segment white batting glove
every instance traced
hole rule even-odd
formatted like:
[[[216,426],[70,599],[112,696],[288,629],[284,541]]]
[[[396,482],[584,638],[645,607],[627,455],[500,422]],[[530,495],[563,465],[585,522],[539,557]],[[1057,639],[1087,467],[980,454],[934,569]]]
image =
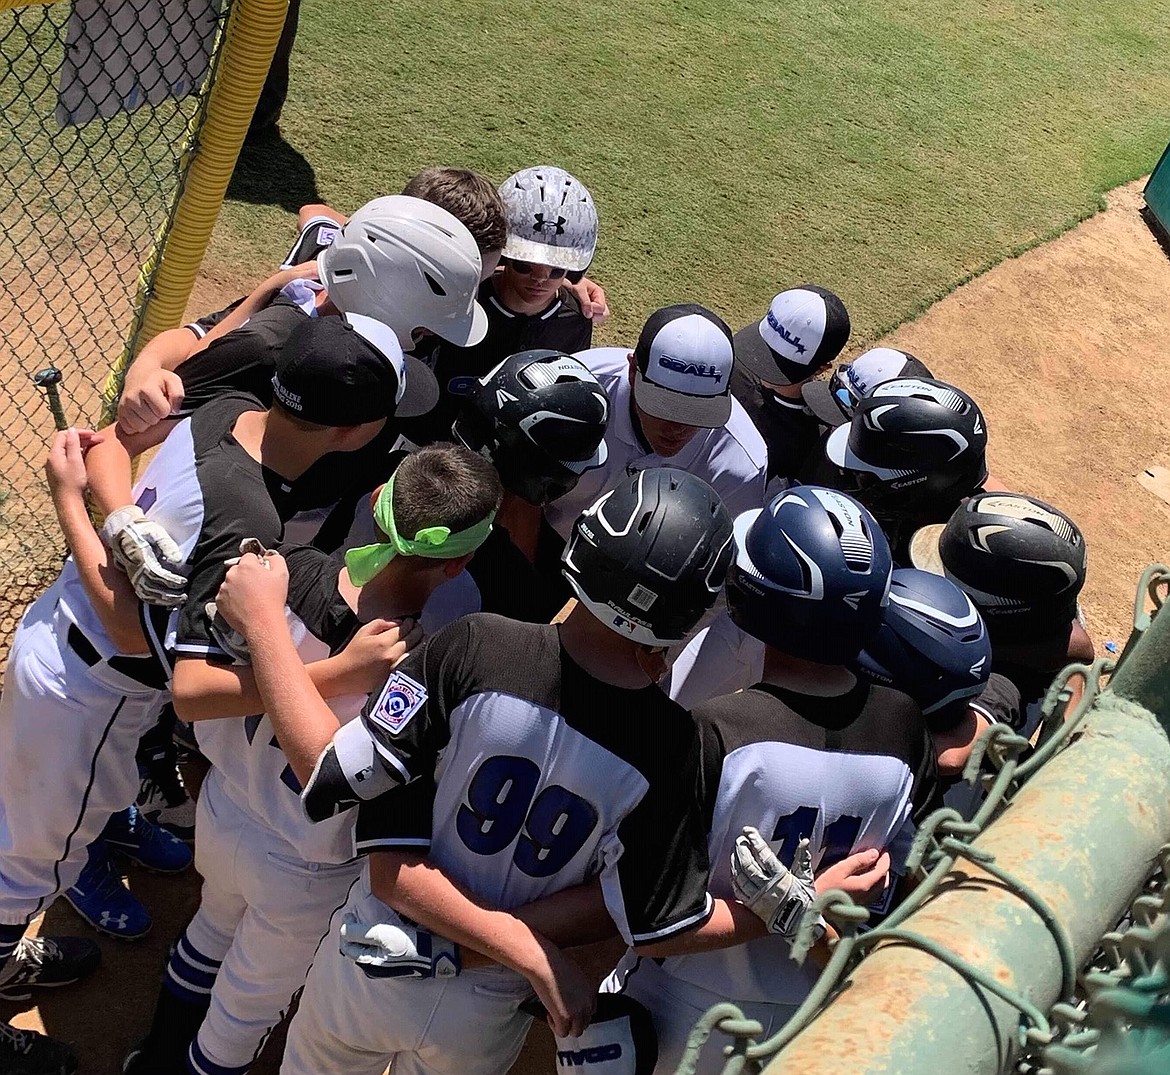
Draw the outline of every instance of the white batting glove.
[[[181,606],[187,598],[187,581],[183,574],[183,556],[178,546],[162,526],[146,518],[145,513],[135,505],[127,505],[110,514],[102,527],[101,536],[111,552],[115,561],[128,575],[138,598],[145,603],[173,607]]]
[[[777,934],[790,940],[795,937],[804,913],[816,898],[808,839],[802,839],[796,851],[792,871],[783,865],[757,830],[749,825],[737,839],[731,855],[732,884],[737,897],[765,923],[770,933]]]
[[[394,914],[393,920],[373,924],[361,922],[352,912],[347,912],[340,929],[340,950],[342,955],[355,961],[368,976],[399,978],[445,978],[457,976],[461,969],[457,945],[443,938],[438,937]]]

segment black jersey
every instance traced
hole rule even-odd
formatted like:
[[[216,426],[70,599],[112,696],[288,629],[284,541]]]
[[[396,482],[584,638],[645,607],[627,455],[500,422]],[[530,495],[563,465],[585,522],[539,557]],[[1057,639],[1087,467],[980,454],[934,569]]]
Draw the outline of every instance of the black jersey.
[[[300,803],[301,785],[282,751],[269,716],[259,713],[239,720],[198,721],[194,729],[199,747],[214,767],[213,778],[243,813],[286,842],[285,852],[308,862],[340,863],[354,858],[352,815],[342,815],[321,824],[310,823]],[[343,559],[303,545],[280,548],[288,566],[289,588],[287,601],[290,632],[300,657],[305,664],[324,659],[344,648],[361,625],[337,587]],[[365,694],[332,697],[327,704],[342,724],[358,716],[366,701]]]
[[[805,407],[802,401],[785,399],[764,386],[758,377],[741,364],[735,363],[729,381],[732,395],[738,400],[761,435],[767,447],[768,478],[794,479],[799,473],[806,459],[819,445],[822,427],[815,415]],[[738,342],[744,333],[754,333],[757,345],[759,341],[758,326],[754,323],[736,334],[733,342]]]
[[[241,296],[219,310],[203,315],[184,326],[189,331],[198,339],[202,339],[209,333],[246,300],[247,296]]]
[[[710,821],[708,851],[712,867],[711,894],[733,900],[729,863],[736,838],[747,824],[756,827],[784,862],[790,865],[799,840],[809,837],[816,871],[861,850],[889,848],[896,868],[901,869],[913,835],[911,816],[915,797],[929,768],[928,740],[920,711],[910,697],[893,690],[859,681],[848,693],[834,697],[813,697],[765,684],[703,703],[693,711],[707,745],[706,754],[722,755],[722,766]],[[663,967],[671,974],[729,998],[784,1003],[801,1002],[816,974],[799,969],[787,956],[787,941],[767,937],[721,951],[667,959]]]
[[[333,243],[343,226],[330,217],[318,216],[310,219],[300,231],[292,247],[282,263],[282,268],[288,268],[314,260]]]
[[[571,593],[566,584],[560,584],[559,572],[550,571],[539,553],[536,565],[532,563],[512,541],[507,531],[497,522],[464,571],[434,590],[423,611],[423,628],[431,633],[434,624],[444,625],[471,613],[488,612],[521,622],[547,624],[561,610]]]
[[[188,573],[188,599],[173,624],[175,653],[224,655],[211,633],[204,606],[214,599],[226,573],[224,560],[238,555],[240,540],[252,536],[271,548],[281,539],[284,519],[292,512],[291,485],[245,452],[231,432],[241,413],[265,409],[254,396],[231,392],[208,405],[172,430],[135,485],[135,501],[151,519],[163,526],[181,548]]]
[[[341,229],[340,225],[330,217],[314,217],[302,229],[282,264],[285,269],[314,260],[332,243]],[[240,305],[246,300],[247,296],[240,296],[221,309],[202,316],[184,326],[200,340],[205,336]]]
[[[697,926],[708,916],[706,834],[699,802],[705,793],[701,742],[691,717],[653,685],[633,691],[603,684],[580,669],[561,647],[556,626],[517,623],[483,613],[455,622],[408,656],[368,704],[362,718],[382,760],[404,784],[359,808],[358,850],[422,848],[451,878],[494,906],[510,910],[599,874],[608,910],[628,943],[645,943]]]
[[[497,299],[493,282],[490,278],[479,287],[478,298],[488,317],[487,333],[479,344],[465,349],[439,340],[427,361],[431,365],[440,386],[440,399],[436,407],[426,415],[403,422],[403,430],[410,439],[420,445],[451,438],[451,426],[474,387],[474,382],[492,370],[507,357],[525,350],[544,348],[572,353],[591,347],[592,322],[582,314],[579,304],[569,291],[562,289],[547,309],[535,315],[516,314]]]
[[[360,627],[361,622],[339,591],[338,582],[344,566],[344,555],[340,553],[326,553],[310,545],[281,545],[278,550],[286,560],[289,578],[287,606],[314,636],[327,645],[329,654],[335,654],[345,647]]]
[[[570,592],[559,571],[559,552],[555,557],[555,563],[549,562],[550,548],[560,549],[562,544],[543,516],[536,563],[531,562],[512,542],[506,530],[498,525],[476,553],[467,570],[476,587],[479,598],[479,610],[498,614],[514,620],[547,624],[562,608]]]
[[[270,407],[272,399],[272,379],[278,357],[291,332],[309,315],[293,300],[280,296],[252,317],[244,325],[211,343],[206,349],[183,362],[175,371],[183,381],[185,396],[180,414],[190,414],[227,391],[246,391]],[[307,512],[328,507],[347,497],[352,502],[386,480],[390,472],[387,459],[399,435],[393,421],[394,399],[387,399],[387,424],[368,445],[354,452],[328,454],[310,467],[293,485],[290,496],[295,512]]]

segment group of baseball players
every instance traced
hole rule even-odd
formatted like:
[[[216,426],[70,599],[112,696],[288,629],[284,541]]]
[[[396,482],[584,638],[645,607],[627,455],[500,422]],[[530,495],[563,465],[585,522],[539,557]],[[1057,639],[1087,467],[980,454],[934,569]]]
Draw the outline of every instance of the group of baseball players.
[[[818,891],[841,888],[879,917],[907,893],[906,858],[917,820],[945,802],[970,816],[979,792],[959,780],[977,739],[993,723],[1031,736],[1053,674],[1094,652],[1077,604],[1087,565],[1083,534],[1060,509],[995,483],[984,459],[989,431],[977,402],[907,353],[879,347],[837,366],[851,329],[843,300],[813,284],[780,291],[759,319],[734,333],[712,309],[688,302],[651,312],[633,347],[592,347],[593,327],[609,316],[604,289],[588,278],[599,222],[587,187],[562,168],[525,167],[498,187],[468,169],[432,168],[346,217],[327,206],[305,206],[286,265],[229,308],[153,339],[128,371],[116,425],[55,435],[45,471],[70,554],[58,579],[25,613],[11,647],[0,705],[0,997],[18,1000],[94,973],[101,953],[88,938],[28,936],[28,926],[61,894],[94,928],[129,940],[150,928],[149,912],[122,882],[121,858],[164,873],[195,865],[203,881],[199,907],[170,952],[148,1030],[124,1061],[130,1075],[244,1075],[291,1009],[282,1073],[313,1075],[505,1075],[538,1017],[557,1039],[546,1069],[620,1075],[674,1072],[696,1019],[712,1004],[731,999],[772,1034],[806,997],[834,932],[822,920],[809,966],[793,962],[789,949]],[[0,1075],[72,1073],[78,1061],[67,1044],[0,1022]],[[721,1069],[720,1041],[699,1053],[699,1072]],[[613,953],[602,982],[597,951]]]

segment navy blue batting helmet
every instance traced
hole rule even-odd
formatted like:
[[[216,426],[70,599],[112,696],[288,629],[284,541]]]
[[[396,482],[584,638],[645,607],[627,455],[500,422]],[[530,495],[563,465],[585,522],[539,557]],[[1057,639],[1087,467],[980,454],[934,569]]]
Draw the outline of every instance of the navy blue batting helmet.
[[[767,507],[744,513],[735,520],[736,556],[727,578],[727,598],[730,616],[742,630],[786,654],[829,665],[853,659],[880,627],[893,565],[887,540],[871,514],[855,500],[842,492],[814,486],[797,486],[777,495]]]
[[[869,680],[904,691],[918,702],[931,729],[941,731],[953,727],[965,712],[970,699],[982,693],[991,671],[991,644],[981,616],[969,597],[950,580],[915,568],[894,570],[889,601],[881,628],[857,657],[855,669]]]

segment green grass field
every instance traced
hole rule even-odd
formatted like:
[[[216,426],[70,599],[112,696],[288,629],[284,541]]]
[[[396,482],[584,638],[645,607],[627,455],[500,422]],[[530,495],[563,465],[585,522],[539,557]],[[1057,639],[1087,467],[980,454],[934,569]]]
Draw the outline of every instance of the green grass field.
[[[808,280],[839,290],[853,314],[856,340],[868,340],[911,316],[973,272],[1094,212],[1103,191],[1150,170],[1170,136],[1170,28],[1150,6],[1129,0],[791,0],[785,4],[724,0],[519,3],[479,0],[442,4],[420,0],[305,0],[282,132],[312,168],[322,196],[345,209],[398,188],[410,173],[429,163],[465,164],[500,180],[517,167],[544,162],[564,165],[590,185],[603,220],[595,274],[609,289],[617,317],[604,338],[628,340],[650,308],[670,301],[703,300],[736,325],[756,316],[778,288]],[[213,262],[262,277],[293,231],[279,207],[232,200],[221,217],[211,255]],[[296,201],[306,179],[286,159],[266,168],[258,157],[237,178],[247,198]]]

